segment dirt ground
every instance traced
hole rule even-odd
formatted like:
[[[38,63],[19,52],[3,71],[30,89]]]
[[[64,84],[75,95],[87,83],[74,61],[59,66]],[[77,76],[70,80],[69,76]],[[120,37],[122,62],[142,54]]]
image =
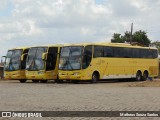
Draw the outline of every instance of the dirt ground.
[[[57,84],[52,81],[48,83],[32,83],[30,80],[26,83],[21,83],[18,81],[4,80],[0,80],[0,111],[160,111],[160,79],[156,79],[152,81],[142,81],[138,82],[130,80],[130,81],[126,80],[116,81],[117,80],[108,81],[104,82],[104,81],[99,82],[95,84],[85,83],[86,82],[77,84],[69,83]],[[106,120],[106,118],[92,118],[90,119],[95,120],[100,119]],[[87,120],[90,118],[78,118],[78,119],[83,120]],[[72,119],[73,120],[78,120],[75,118],[67,118],[68,120]],[[57,119],[55,118],[44,118],[47,119]],[[131,120],[134,118],[124,118]],[[108,119],[113,120],[113,118],[107,118]],[[123,117],[119,119],[124,119]],[[64,118],[59,118],[62,119]]]
[[[155,79],[153,80],[149,81],[151,80],[143,81],[135,82],[126,84],[127,87],[160,87],[160,79]]]

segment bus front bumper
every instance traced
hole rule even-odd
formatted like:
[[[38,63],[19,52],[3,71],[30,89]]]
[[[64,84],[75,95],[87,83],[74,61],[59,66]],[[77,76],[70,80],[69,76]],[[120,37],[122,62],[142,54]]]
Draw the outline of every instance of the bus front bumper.
[[[65,72],[67,71],[63,71],[61,72],[60,70],[58,76],[60,80],[90,80],[90,77],[87,77],[80,72],[78,71],[79,72],[73,71],[75,72],[71,71],[69,71]]]
[[[25,72],[23,71],[17,71],[7,72],[9,71],[6,72],[5,70],[4,75],[4,80],[13,80],[26,79]]]
[[[26,71],[26,78],[30,80],[50,80],[57,79],[57,75],[53,73],[56,73],[54,71],[50,72],[40,71]]]
[[[75,75],[59,75],[59,79],[62,80],[81,80],[81,77],[79,75],[73,76]]]

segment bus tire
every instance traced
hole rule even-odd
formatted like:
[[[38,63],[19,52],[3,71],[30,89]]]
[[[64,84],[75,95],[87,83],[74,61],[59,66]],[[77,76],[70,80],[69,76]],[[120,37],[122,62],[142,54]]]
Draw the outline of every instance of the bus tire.
[[[92,75],[92,78],[91,83],[96,83],[99,79],[99,73],[98,72],[94,72]]]
[[[49,81],[45,80],[40,80],[40,83],[47,83]]]
[[[148,77],[148,71],[144,71],[142,79],[144,81],[146,81]]]
[[[142,75],[141,71],[137,71],[136,76],[136,81],[141,81],[142,79]]]
[[[22,83],[24,83],[28,80],[24,79],[23,80],[19,80],[21,84]]]
[[[32,80],[33,83],[39,83],[39,80]]]

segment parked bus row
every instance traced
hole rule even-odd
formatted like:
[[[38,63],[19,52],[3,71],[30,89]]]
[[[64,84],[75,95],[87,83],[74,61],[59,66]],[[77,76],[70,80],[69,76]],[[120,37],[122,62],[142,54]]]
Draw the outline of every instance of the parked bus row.
[[[105,79],[113,79],[130,78],[134,78],[139,81],[142,80],[147,80],[148,77],[157,77],[159,72],[158,55],[158,50],[155,48],[149,47],[133,46],[129,44],[113,43],[90,43],[86,44],[59,45],[38,46],[32,47],[19,47],[14,49],[8,50],[7,55],[3,57],[5,58],[4,71],[4,79],[19,80],[22,84],[28,80],[32,80],[34,82],[40,82],[45,83],[49,80],[54,80],[57,82],[63,82],[63,80],[67,80],[76,83],[80,81],[87,80],[93,83],[97,82],[98,80]]]

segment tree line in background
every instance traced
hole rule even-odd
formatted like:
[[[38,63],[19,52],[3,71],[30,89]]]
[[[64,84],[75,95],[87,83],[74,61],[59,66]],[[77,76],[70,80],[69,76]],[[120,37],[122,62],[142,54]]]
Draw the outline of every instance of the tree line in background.
[[[131,35],[131,32],[127,31],[123,34],[125,35],[122,35],[118,33],[114,33],[112,37],[111,42],[116,43],[127,43],[125,42],[130,43],[130,42],[134,43],[138,43],[144,46],[149,46],[151,43],[151,41],[148,37],[146,32],[141,30],[137,31]]]
[[[129,42],[133,43],[137,43],[138,45],[147,46],[154,46],[158,48],[160,54],[160,42],[156,41],[157,42],[152,42],[151,44],[151,40],[148,38],[147,33],[147,32],[140,30],[138,31],[134,32],[136,33],[131,34],[131,32],[127,31],[123,34],[125,35],[122,35],[118,33],[114,33],[111,39],[111,42],[114,43],[131,43]]]

